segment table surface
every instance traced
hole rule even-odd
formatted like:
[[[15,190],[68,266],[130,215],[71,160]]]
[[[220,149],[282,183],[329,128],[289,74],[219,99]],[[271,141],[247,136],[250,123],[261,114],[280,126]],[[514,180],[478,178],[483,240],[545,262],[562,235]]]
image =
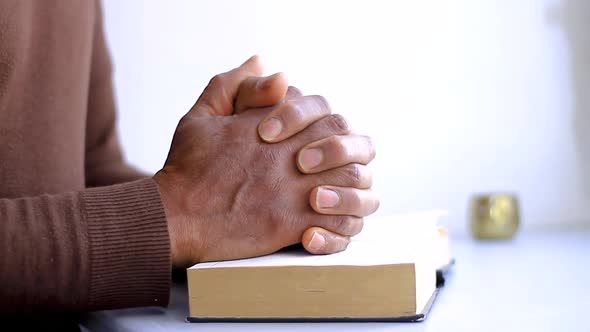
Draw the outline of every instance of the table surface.
[[[170,308],[143,308],[96,312],[89,315],[82,325],[90,331],[234,331],[310,331],[459,331],[463,330],[492,331],[590,331],[586,315],[590,315],[590,230],[582,231],[561,231],[520,234],[510,242],[480,242],[470,239],[457,239],[452,244],[453,255],[456,261],[426,320],[418,323],[187,323],[185,319],[188,313],[188,300],[186,286],[174,285],[171,296]]]

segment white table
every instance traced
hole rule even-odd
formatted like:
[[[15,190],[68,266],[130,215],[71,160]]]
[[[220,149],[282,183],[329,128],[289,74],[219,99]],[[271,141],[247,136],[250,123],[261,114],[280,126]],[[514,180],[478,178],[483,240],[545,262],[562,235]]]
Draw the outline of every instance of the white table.
[[[463,331],[590,331],[590,324],[587,319],[590,315],[590,230],[576,232],[572,231],[520,234],[511,242],[479,242],[469,239],[461,240],[453,239],[452,248],[456,262],[427,319],[419,323],[186,323],[188,304],[186,287],[178,285],[173,288],[170,307],[166,309],[158,308],[145,308],[98,312],[90,315],[83,325],[91,331],[304,331]]]

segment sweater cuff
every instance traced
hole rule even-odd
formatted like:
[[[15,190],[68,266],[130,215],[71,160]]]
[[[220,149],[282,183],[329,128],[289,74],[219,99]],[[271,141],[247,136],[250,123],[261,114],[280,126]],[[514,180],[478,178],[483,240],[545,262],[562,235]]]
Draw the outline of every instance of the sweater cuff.
[[[83,193],[83,204],[87,220],[90,255],[89,296],[89,305],[93,310],[143,306],[168,306],[171,272],[170,242],[164,208],[157,186],[152,178],[140,180],[117,185],[88,189]]]

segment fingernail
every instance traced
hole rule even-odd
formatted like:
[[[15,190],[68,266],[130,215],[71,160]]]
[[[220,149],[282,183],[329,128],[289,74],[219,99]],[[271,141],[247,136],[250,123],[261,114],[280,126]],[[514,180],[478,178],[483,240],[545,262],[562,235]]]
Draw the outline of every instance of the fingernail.
[[[259,133],[262,138],[267,141],[272,140],[278,137],[282,131],[283,127],[281,120],[274,118],[270,118],[262,123],[259,130]]]
[[[326,242],[324,237],[318,233],[316,232],[315,231],[309,243],[309,248],[313,250],[320,250],[324,247]]]
[[[339,196],[335,191],[328,189],[319,188],[317,193],[316,202],[318,207],[323,209],[324,208],[332,208],[338,205],[340,200]]]
[[[299,157],[299,162],[301,166],[304,170],[310,170],[318,166],[323,160],[323,153],[321,149],[317,148],[309,148],[311,149],[306,149],[302,151]]]

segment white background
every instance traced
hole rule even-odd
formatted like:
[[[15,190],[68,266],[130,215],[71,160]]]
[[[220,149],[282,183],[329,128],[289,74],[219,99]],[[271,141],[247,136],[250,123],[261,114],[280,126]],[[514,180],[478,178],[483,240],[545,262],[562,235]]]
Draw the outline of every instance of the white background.
[[[378,155],[374,163],[375,189],[381,196],[380,216],[426,209],[446,209],[451,213],[446,225],[456,234],[468,234],[466,213],[470,195],[480,192],[508,191],[519,194],[522,211],[523,228],[527,230],[550,227],[577,227],[590,225],[590,132],[586,130],[590,122],[590,0],[470,1],[270,1],[186,1],[104,0],[107,34],[115,64],[121,138],[129,161],[148,172],[155,172],[163,165],[177,121],[191,107],[211,76],[235,67],[253,54],[262,55],[268,74],[283,70],[292,83],[308,94],[322,94],[328,98],[335,112],[343,114],[359,133],[371,135],[377,143]]]

